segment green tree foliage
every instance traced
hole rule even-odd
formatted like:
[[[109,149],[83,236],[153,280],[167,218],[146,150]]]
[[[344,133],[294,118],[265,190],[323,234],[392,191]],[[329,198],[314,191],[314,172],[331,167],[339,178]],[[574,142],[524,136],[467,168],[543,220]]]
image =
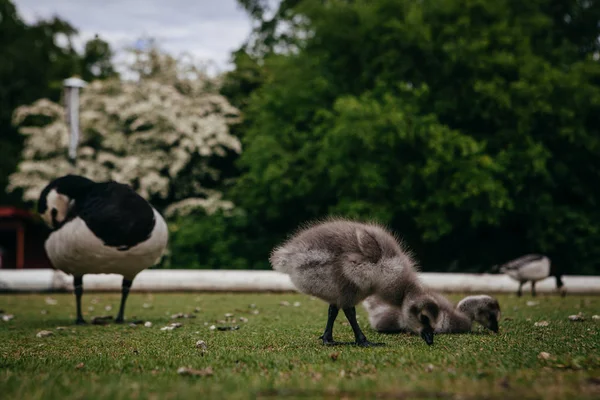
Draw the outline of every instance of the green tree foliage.
[[[40,98],[47,98],[58,102],[62,92],[62,81],[76,73],[87,79],[109,77],[115,74],[110,63],[110,49],[107,43],[98,38],[86,43],[84,55],[78,54],[71,43],[77,31],[73,26],[57,17],[27,25],[20,17],[12,1],[8,0],[0,0],[0,203],[17,203],[19,198],[18,194],[12,195],[5,193],[8,177],[16,168],[23,140],[11,123],[12,113],[19,105],[28,104]],[[60,37],[66,39],[66,47],[61,44]]]
[[[113,53],[108,43],[100,39],[97,34],[95,38],[89,41],[85,44],[84,53],[81,60],[82,68],[82,80],[89,81],[100,79],[107,79],[117,76],[117,74],[112,63]]]
[[[233,53],[233,62],[236,68],[224,76],[221,92],[224,95],[231,101],[232,105],[241,109],[245,109],[250,100],[250,95],[264,83],[266,72],[256,58],[249,54],[246,50],[242,48]]]
[[[210,215],[198,212],[169,221],[170,233],[169,256],[165,265],[166,268],[247,269],[269,269],[268,255],[273,237],[264,229],[251,223],[246,212],[239,208],[229,211],[219,211]]]
[[[302,42],[302,37],[296,36],[297,29],[304,25],[305,19],[300,18],[301,14],[297,13],[295,9],[298,5],[302,3],[302,0],[282,0],[278,1],[260,0],[238,0],[239,5],[247,11],[254,25],[252,32],[242,47],[246,51],[255,55],[263,57],[278,51],[280,52],[293,49]]]
[[[256,30],[238,56],[238,69],[230,74],[227,96],[246,113],[241,133],[244,150],[239,162],[241,175],[228,195],[245,213],[211,222],[220,226],[218,234],[210,230],[194,243],[213,257],[235,253],[238,261],[223,258],[212,265],[265,268],[269,250],[303,222],[331,214],[379,220],[401,234],[427,270],[486,270],[489,266],[531,251],[545,252],[567,273],[599,273],[600,193],[596,188],[600,179],[600,70],[599,62],[600,2],[575,0],[490,1],[480,0],[380,0],[283,2],[281,10],[267,10],[268,1],[240,1],[256,21]],[[252,241],[250,251],[238,238]],[[290,46],[276,47],[281,39]]]

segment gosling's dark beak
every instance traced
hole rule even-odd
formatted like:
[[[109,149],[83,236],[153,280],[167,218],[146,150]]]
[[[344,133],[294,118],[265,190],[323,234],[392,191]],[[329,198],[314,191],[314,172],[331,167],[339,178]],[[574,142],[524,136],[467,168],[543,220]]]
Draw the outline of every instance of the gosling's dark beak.
[[[428,328],[424,328],[421,332],[421,336],[425,341],[427,344],[431,346],[433,344],[434,340],[434,333],[432,328],[430,327],[426,327]]]
[[[490,324],[489,329],[496,333],[500,332],[499,331],[499,325],[496,317],[494,316],[490,318]]]

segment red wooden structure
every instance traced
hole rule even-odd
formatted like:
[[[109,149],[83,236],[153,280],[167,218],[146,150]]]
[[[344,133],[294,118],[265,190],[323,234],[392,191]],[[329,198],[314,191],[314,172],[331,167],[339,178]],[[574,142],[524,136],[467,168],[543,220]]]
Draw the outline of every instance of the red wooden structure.
[[[44,244],[49,232],[41,220],[34,214],[26,210],[13,207],[6,207],[0,206],[0,268],[5,269],[40,268],[51,268],[51,265],[46,255],[44,248]]]

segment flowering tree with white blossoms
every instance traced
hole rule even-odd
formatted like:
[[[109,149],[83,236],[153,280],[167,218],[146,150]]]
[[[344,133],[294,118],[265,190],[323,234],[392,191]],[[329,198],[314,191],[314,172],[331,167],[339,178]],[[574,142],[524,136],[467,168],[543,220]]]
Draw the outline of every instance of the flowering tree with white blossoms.
[[[163,205],[167,216],[182,214],[199,207],[210,213],[216,210],[233,208],[233,204],[221,199],[221,193],[215,189],[223,178],[221,172],[215,165],[215,160],[241,153],[241,142],[230,133],[230,126],[239,120],[239,111],[217,92],[218,79],[211,79],[191,62],[185,62],[151,49],[144,52],[135,52],[135,60],[129,66],[129,71],[136,79],[126,81],[115,79],[91,82],[81,93],[80,118],[80,141],[76,166],[70,163],[67,156],[69,134],[64,107],[45,98],[17,109],[13,116],[14,123],[26,138],[19,169],[10,176],[9,190],[22,189],[24,200],[36,200],[43,188],[50,180],[69,173],[76,173],[97,181],[113,180],[130,185],[145,198]]]

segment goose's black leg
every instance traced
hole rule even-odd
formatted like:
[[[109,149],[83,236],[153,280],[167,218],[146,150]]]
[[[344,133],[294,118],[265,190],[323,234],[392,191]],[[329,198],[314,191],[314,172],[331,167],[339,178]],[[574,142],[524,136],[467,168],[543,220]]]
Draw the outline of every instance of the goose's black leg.
[[[532,296],[535,297],[536,295],[535,286],[536,282],[534,281],[532,281],[531,284],[531,288]]]
[[[81,310],[81,298],[83,293],[82,276],[74,276],[74,289],[76,297],[76,307],[77,313],[76,324],[80,325],[82,324],[86,324],[86,322],[83,318]]]
[[[520,297],[522,296],[522,286],[523,286],[525,282],[521,282],[520,281],[519,286],[517,293],[517,296]]]
[[[375,343],[369,342],[357,323],[356,316],[356,311],[354,306],[349,308],[344,308],[343,310],[352,328],[355,335],[356,343],[357,345],[365,347],[374,346],[382,346],[386,344],[382,343]]]
[[[328,312],[328,318],[326,327],[324,332],[320,339],[322,339],[324,345],[336,345],[340,343],[334,341],[332,333],[333,331],[333,326],[339,312],[339,308],[336,305],[330,304]]]
[[[129,280],[124,278],[122,284],[122,296],[119,313],[115,321],[117,323],[123,323],[124,321],[124,311],[127,298],[132,284],[132,280]]]

